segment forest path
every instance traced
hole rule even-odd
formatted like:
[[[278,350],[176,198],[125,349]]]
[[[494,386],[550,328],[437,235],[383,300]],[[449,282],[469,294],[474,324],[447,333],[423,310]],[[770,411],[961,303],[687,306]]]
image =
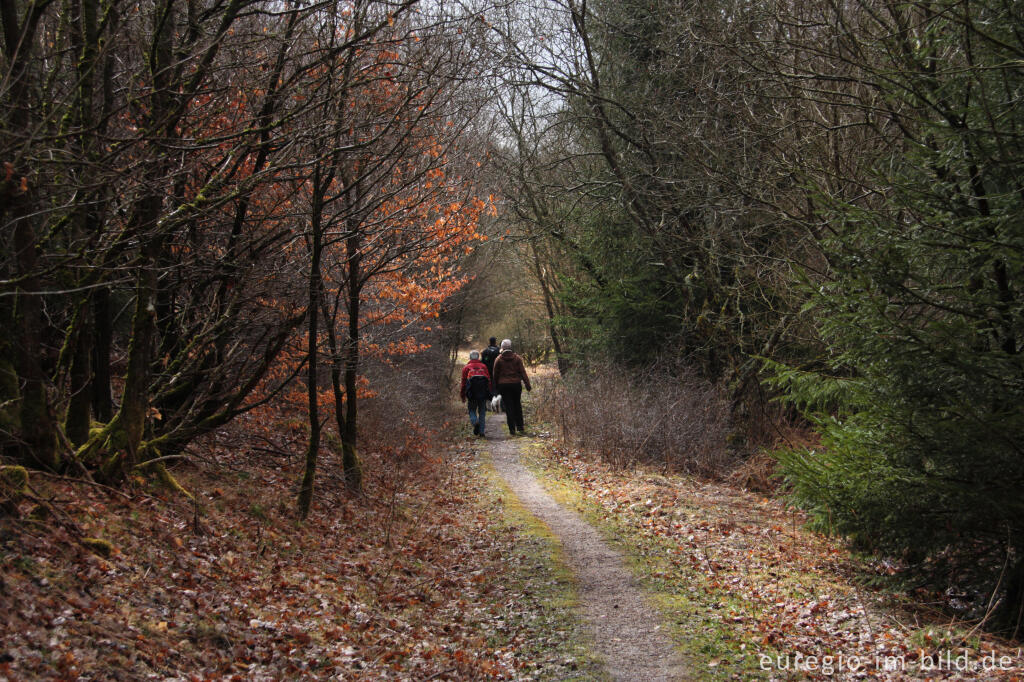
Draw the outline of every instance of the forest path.
[[[664,682],[688,679],[687,668],[681,656],[675,652],[668,637],[662,632],[660,616],[646,601],[640,587],[625,565],[621,555],[606,544],[597,531],[578,514],[561,506],[544,490],[535,476],[520,461],[520,450],[531,438],[509,438],[504,415],[489,413],[487,421],[487,445],[496,470],[523,506],[544,523],[561,543],[565,561],[577,580],[578,594],[587,628],[611,678],[622,681]]]

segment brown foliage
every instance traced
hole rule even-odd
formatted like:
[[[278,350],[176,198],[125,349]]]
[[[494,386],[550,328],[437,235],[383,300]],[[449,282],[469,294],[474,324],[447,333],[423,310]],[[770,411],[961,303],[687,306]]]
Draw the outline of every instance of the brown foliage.
[[[563,379],[542,379],[549,384],[542,389],[539,409],[543,418],[557,423],[566,439],[619,465],[627,465],[637,462],[660,465],[668,469],[715,477],[721,476],[736,461],[728,446],[730,427],[728,401],[720,390],[685,368],[656,365],[644,371],[632,371],[610,364],[595,364],[587,374],[577,373]]]

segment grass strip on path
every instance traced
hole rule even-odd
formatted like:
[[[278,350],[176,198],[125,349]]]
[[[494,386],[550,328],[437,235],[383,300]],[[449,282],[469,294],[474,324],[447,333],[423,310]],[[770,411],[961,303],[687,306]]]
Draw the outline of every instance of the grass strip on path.
[[[550,680],[606,680],[600,660],[592,652],[592,642],[583,627],[574,578],[564,561],[560,544],[547,527],[523,506],[497,473],[490,454],[481,454],[477,471],[487,483],[482,502],[488,508],[493,532],[511,538],[510,551],[505,558],[507,594],[512,598],[507,604],[508,616],[504,633],[518,649],[522,664],[523,679]]]

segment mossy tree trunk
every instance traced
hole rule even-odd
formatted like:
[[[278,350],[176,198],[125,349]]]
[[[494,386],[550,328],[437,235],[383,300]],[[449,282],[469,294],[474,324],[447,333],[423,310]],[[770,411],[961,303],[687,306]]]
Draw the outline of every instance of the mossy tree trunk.
[[[124,387],[118,411],[102,429],[95,432],[78,451],[78,456],[88,464],[98,465],[101,479],[111,482],[123,479],[129,471],[140,463],[145,455],[141,451],[149,409],[149,386],[156,334],[155,301],[158,284],[156,265],[164,248],[167,227],[161,224],[164,188],[170,169],[165,159],[154,159],[147,167],[143,182],[147,192],[135,201],[128,228],[140,245],[139,261],[136,269],[135,300]],[[166,0],[154,11],[152,48],[149,57],[150,73],[154,86],[148,116],[148,128],[156,136],[168,139],[173,137],[175,122],[180,115],[179,98],[171,91],[173,84],[172,71],[175,0]]]
[[[21,461],[30,466],[53,470],[59,469],[60,458],[57,447],[57,433],[53,410],[47,395],[48,381],[40,362],[41,334],[43,323],[43,303],[40,291],[41,283],[35,275],[37,269],[36,238],[30,214],[26,210],[17,219],[15,231],[18,270],[22,277],[16,301],[16,353],[18,374],[21,387],[19,419],[21,431]],[[27,202],[19,203],[21,208],[28,209]]]
[[[99,288],[92,298],[93,329],[91,395],[93,416],[99,421],[107,422],[113,417],[113,398],[111,388],[111,362],[113,342],[113,329],[111,307],[111,292],[106,288]]]
[[[94,432],[87,442],[78,450],[78,457],[87,465],[98,466],[102,480],[113,482],[123,479],[131,469],[140,464],[144,456],[142,448],[149,408],[149,386],[156,330],[154,303],[157,285],[157,274],[153,266],[154,254],[162,248],[162,239],[153,238],[143,241],[143,264],[138,270],[136,277],[135,302],[127,366],[120,406],[113,418],[101,429]],[[155,224],[159,216],[161,201],[156,195],[141,199],[136,206],[136,229]],[[159,173],[159,166],[154,172]]]
[[[221,37],[228,33],[242,6],[244,0],[231,0],[218,15],[215,40],[205,41],[203,31],[180,32],[177,16],[181,8],[180,0],[161,0],[152,10],[152,34],[146,59],[152,84],[143,128],[146,142],[150,142],[153,156],[144,166],[140,192],[129,213],[126,242],[140,245],[135,266],[135,300],[126,371],[120,407],[104,428],[93,431],[87,443],[78,449],[78,456],[88,465],[99,466],[101,479],[112,481],[123,479],[128,472],[161,454],[145,440],[151,411],[151,385],[157,345],[160,340],[157,313],[161,266],[177,262],[169,253],[168,242],[175,230],[195,219],[196,211],[206,204],[205,186],[189,204],[182,199],[183,178],[176,170],[177,160],[166,151],[175,148],[180,123],[197,93],[201,92],[222,43]],[[97,319],[103,319],[97,337],[109,331],[109,299],[97,306]],[[161,462],[146,466],[166,482],[172,480]],[[98,366],[109,366],[109,346],[105,342],[97,355],[104,356]],[[169,197],[177,208],[167,213],[163,207]],[[104,401],[102,387],[94,396],[98,404]],[[97,380],[97,384],[109,385],[106,381]]]
[[[167,159],[155,159],[147,168],[144,185],[149,191],[136,201],[129,231],[137,235],[140,245],[140,261],[136,276],[135,303],[124,386],[119,411],[104,430],[106,451],[100,474],[107,480],[120,480],[146,456],[141,450],[149,409],[149,386],[157,332],[156,317],[156,299],[158,288],[157,264],[162,261],[167,226],[162,224],[163,188],[170,174]],[[176,8],[174,0],[165,0],[154,12],[152,48],[149,59],[153,90],[150,100],[149,127],[157,137],[173,139],[175,122],[181,114],[179,98],[172,90],[175,86],[173,75],[173,46]]]
[[[90,167],[98,167],[97,135],[106,127],[102,120],[108,107],[96,105],[97,70],[101,61],[98,22],[99,0],[65,0],[64,11],[67,18],[72,52],[76,57],[75,66],[77,85],[74,98],[62,123],[62,131],[75,147],[81,167],[75,170],[83,176],[87,176]],[[77,303],[75,313],[65,334],[66,344],[69,398],[64,418],[65,435],[74,446],[81,445],[88,439],[92,409],[91,383],[93,338],[91,294],[85,293]],[[101,217],[102,190],[84,190],[80,199],[72,209],[70,222],[70,249],[85,243],[93,236],[99,237],[102,230]],[[95,276],[87,266],[75,274],[79,286],[90,285]]]

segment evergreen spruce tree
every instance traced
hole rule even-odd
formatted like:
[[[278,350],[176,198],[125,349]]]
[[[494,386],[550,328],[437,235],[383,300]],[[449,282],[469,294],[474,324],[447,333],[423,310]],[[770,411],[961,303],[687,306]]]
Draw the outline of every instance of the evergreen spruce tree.
[[[823,336],[833,351],[824,368],[810,373],[776,366],[776,383],[788,388],[790,399],[805,406],[823,434],[822,448],[783,454],[781,467],[798,501],[812,511],[819,527],[851,537],[860,547],[901,556],[915,569],[976,586],[982,608],[994,593],[1003,624],[1019,629],[1024,605],[1024,461],[1024,309],[1020,301],[1024,264],[1024,71],[1020,68],[1022,17],[1015,5],[995,2],[964,4],[946,2],[930,4],[927,12],[906,5],[893,14],[892,25],[875,25],[876,43],[864,34],[862,47],[879,60],[864,73],[888,111],[887,122],[902,132],[897,142],[879,156],[871,190],[854,202],[820,191],[817,198],[833,235],[822,242],[831,267],[827,280],[815,284],[813,302]]]

